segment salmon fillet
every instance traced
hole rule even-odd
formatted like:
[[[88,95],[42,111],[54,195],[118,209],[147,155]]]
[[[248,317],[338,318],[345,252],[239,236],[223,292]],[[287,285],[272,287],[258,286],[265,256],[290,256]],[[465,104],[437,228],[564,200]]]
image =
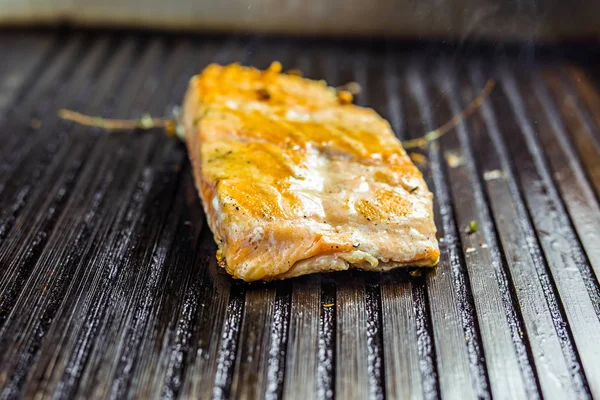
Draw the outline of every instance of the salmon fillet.
[[[281,73],[281,65],[276,62],[264,71],[235,64],[226,66],[210,65],[200,74],[191,79],[183,104],[183,123],[195,180],[210,228],[218,247],[217,260],[230,274],[246,281],[281,279],[312,273],[357,268],[374,271],[384,271],[403,266],[434,266],[440,258],[432,207],[433,198],[420,172],[409,158],[387,122],[371,109],[352,105],[349,92],[339,93],[325,83]]]

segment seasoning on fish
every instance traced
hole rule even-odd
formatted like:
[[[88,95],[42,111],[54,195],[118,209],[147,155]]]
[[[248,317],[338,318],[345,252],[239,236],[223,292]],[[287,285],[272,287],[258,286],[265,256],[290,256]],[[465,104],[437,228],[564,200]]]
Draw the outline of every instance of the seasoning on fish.
[[[360,268],[364,270],[383,271],[405,266],[433,266],[438,262],[439,252],[433,215],[432,196],[420,172],[408,156],[387,122],[371,109],[353,105],[351,93],[338,91],[324,83],[281,72],[281,65],[275,61],[267,70],[261,70],[233,64],[228,66],[210,65],[200,74],[192,78],[184,100],[182,119],[195,180],[209,224],[218,247],[217,256],[219,263],[233,276],[247,281],[281,279],[312,273]]]

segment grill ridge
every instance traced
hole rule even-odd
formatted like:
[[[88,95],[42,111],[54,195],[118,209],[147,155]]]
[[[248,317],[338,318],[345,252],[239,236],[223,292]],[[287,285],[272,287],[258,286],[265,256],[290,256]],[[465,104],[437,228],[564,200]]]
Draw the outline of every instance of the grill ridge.
[[[75,191],[82,194],[70,198],[65,209],[74,210],[72,214],[63,213],[56,223],[67,229],[69,242],[74,246],[70,249],[63,248],[59,254],[65,257],[66,262],[69,267],[64,269],[55,279],[45,284],[50,288],[48,295],[41,297],[39,306],[43,312],[35,326],[43,332],[47,330],[67,290],[66,276],[71,272],[78,271],[77,265],[89,252],[91,243],[90,239],[107,227],[105,223],[97,223],[106,219],[106,211],[102,206],[108,201],[114,201],[117,194],[114,189],[113,183],[117,184],[123,177],[117,177],[111,169],[107,158],[100,156],[101,152],[96,152],[93,156],[88,158],[89,164],[84,168],[80,179],[75,187]],[[40,258],[36,263],[38,267],[33,278],[40,282],[36,286],[42,285],[46,274],[51,273],[51,267],[50,260],[57,255],[53,248],[47,246],[61,244],[61,236],[54,235],[50,240]],[[101,86],[109,94],[112,84],[118,84],[117,71],[128,62],[131,48],[124,47],[115,61],[100,80]],[[39,343],[39,336],[31,336],[27,342],[31,349],[31,354],[20,359],[21,365],[31,362],[29,356],[33,356],[38,349]],[[35,293],[35,286],[27,292],[22,293],[15,308],[26,304],[27,298]],[[81,202],[89,205],[89,209],[86,213],[76,211],[75,206]],[[97,170],[104,171],[99,180],[90,179]],[[6,330],[0,333],[5,340],[14,336],[18,339],[18,335],[11,335]],[[13,314],[17,320],[24,318],[15,314],[13,308]],[[26,376],[18,375],[17,383]],[[99,162],[101,168],[96,168]],[[17,370],[17,374],[23,373]]]
[[[482,233],[482,239],[490,250],[490,254],[483,264],[491,263],[498,283],[498,297],[503,304],[507,319],[509,332],[515,347],[516,361],[520,368],[527,398],[539,398],[539,385],[534,371],[531,367],[531,362],[523,336],[524,327],[518,308],[515,302],[514,291],[508,278],[505,259],[501,247],[498,242],[498,237],[489,207],[490,201],[484,189],[483,176],[473,154],[468,122],[457,126],[455,135],[444,138],[442,142],[454,149],[458,149],[462,155],[467,170],[460,173],[468,173],[469,177],[465,178],[458,174],[456,179],[450,178],[450,181],[462,182],[469,181],[469,193],[464,193],[464,186],[455,190],[457,200],[454,204],[460,204],[459,199],[472,196],[478,210],[479,227]],[[461,104],[456,85],[459,79],[456,72],[448,66],[448,62],[442,62],[437,81],[440,92],[446,93],[449,112],[438,112],[440,122],[458,113],[465,107],[466,102]],[[463,227],[469,220],[463,220]],[[449,165],[450,170],[456,169]],[[470,99],[474,94],[472,90]]]
[[[7,234],[10,233],[10,229],[14,226],[14,222],[18,222],[19,211],[22,211],[24,206],[25,206],[25,202],[22,200],[18,203],[19,208],[12,207],[12,213],[3,215],[2,221],[1,225]],[[14,273],[20,274],[19,278],[23,276],[23,279],[14,279],[15,275],[8,275],[6,280],[4,284],[6,285],[23,283],[30,271],[29,269],[19,270],[19,266],[15,263],[13,266]],[[20,257],[26,256],[28,258],[25,265],[30,264],[30,268],[35,263],[35,259],[32,259],[30,251],[24,252],[23,253],[21,248]],[[2,319],[3,320],[8,316],[7,312],[12,308],[7,304],[3,304],[2,309],[4,316]],[[57,192],[58,201],[62,203],[64,201],[63,196],[60,192]],[[6,257],[1,261],[6,264],[11,262],[11,258]],[[0,251],[0,255],[4,256],[6,254],[4,248]],[[10,302],[11,297],[6,296],[3,300],[7,300]],[[42,239],[46,237],[50,231],[49,229],[48,233],[44,233]],[[36,210],[28,210],[32,213],[36,213]],[[23,172],[26,177],[27,173],[25,169]],[[21,263],[26,260],[18,259]],[[43,246],[43,239],[39,245]],[[66,175],[70,175],[67,169]],[[30,188],[34,186],[30,184]],[[20,199],[24,199],[21,195]],[[52,220],[53,215],[49,220]],[[41,251],[41,247],[40,249],[37,251]],[[36,179],[34,174],[34,179]],[[24,266],[22,264],[21,268]],[[10,240],[7,241],[10,243]],[[7,216],[8,218],[4,217]]]
[[[558,289],[552,275],[545,255],[542,251],[541,244],[535,232],[533,218],[525,202],[525,190],[519,185],[517,177],[518,173],[511,162],[508,148],[501,134],[496,115],[500,108],[491,99],[490,102],[495,104],[494,108],[486,104],[482,105],[482,114],[494,151],[498,156],[499,165],[506,177],[507,184],[512,200],[515,204],[515,214],[523,232],[523,240],[527,245],[534,268],[528,271],[530,277],[535,272],[539,278],[540,291],[548,304],[549,312],[563,351],[568,364],[566,368],[571,372],[577,392],[581,393],[587,391],[584,376],[580,373],[581,369],[572,340],[572,335],[566,319],[565,312],[559,300]],[[471,68],[471,79],[476,87],[482,87],[483,83],[481,64]],[[508,126],[504,129],[518,129],[514,124],[513,120],[502,118]],[[521,283],[523,292],[536,282],[531,282],[527,279]],[[561,361],[559,357],[553,357],[553,364]],[[540,336],[533,333],[529,336],[541,340]],[[518,274],[525,279],[527,274]],[[514,270],[513,277],[519,271]],[[505,249],[514,246],[508,245]],[[508,110],[505,106],[502,110]],[[553,377],[548,379],[557,380]],[[539,352],[544,355],[544,351]]]
[[[467,343],[469,367],[474,384],[479,398],[486,398],[490,396],[489,381],[483,353],[481,349],[481,333],[476,314],[473,297],[469,283],[468,272],[465,268],[465,263],[462,253],[462,247],[456,224],[456,218],[449,187],[446,183],[448,179],[443,166],[439,144],[434,143],[427,151],[430,167],[427,173],[432,175],[430,186],[434,189],[434,195],[438,200],[441,222],[436,224],[443,227],[444,244],[448,246],[449,256],[449,263],[453,276],[453,287],[459,297],[460,317],[464,337]],[[421,119],[425,121],[425,131],[431,131],[435,127],[430,106],[430,101],[422,75],[416,68],[415,60],[407,72],[408,91],[419,107]],[[423,133],[416,133],[415,137]]]
[[[552,204],[547,206],[550,215],[557,215],[559,226],[555,226],[563,237],[569,244],[570,249],[575,253],[572,259],[562,257],[564,253],[559,254],[561,262],[567,264],[571,263],[579,270],[586,267],[581,252],[581,248],[570,227],[570,223],[546,165],[533,136],[529,122],[523,112],[522,102],[518,96],[518,91],[512,78],[507,75],[502,76],[508,81],[504,87],[517,119],[520,123],[528,148],[532,153],[533,161],[542,181],[542,186],[538,189],[544,197],[549,196],[545,201]],[[593,325],[579,331],[577,325],[571,322],[574,337],[577,342],[578,335],[581,339],[578,347],[582,348],[583,342],[590,343],[590,338],[585,338],[585,332],[594,331],[593,326],[599,323],[598,318],[593,318],[585,321]],[[579,353],[586,375],[598,373],[591,363],[594,352],[593,348]],[[565,287],[560,288],[565,282],[564,272],[557,267],[552,274],[563,273],[560,277],[554,278],[560,293],[565,294]],[[550,231],[540,231],[538,227],[538,234],[541,234],[542,240],[546,238],[548,246],[552,246],[552,239]],[[583,278],[581,283],[576,277],[569,275],[572,284],[581,284],[587,295],[587,289]],[[593,309],[591,299],[581,298],[580,302]],[[593,387],[589,387],[593,395],[598,395]],[[573,302],[566,302],[565,306],[572,306]],[[545,222],[538,217],[538,224]],[[575,310],[571,310],[572,315],[575,319]],[[571,288],[570,293],[574,294],[575,288]],[[534,222],[537,214],[533,214]],[[594,374],[590,382],[594,382]],[[580,307],[578,313],[583,312]],[[544,247],[544,241],[541,246]]]

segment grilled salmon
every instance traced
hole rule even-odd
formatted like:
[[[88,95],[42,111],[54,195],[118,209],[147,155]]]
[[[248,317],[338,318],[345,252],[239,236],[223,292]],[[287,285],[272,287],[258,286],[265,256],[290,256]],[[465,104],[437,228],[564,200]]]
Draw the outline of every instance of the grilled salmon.
[[[183,104],[183,121],[188,149],[195,180],[210,228],[218,247],[217,260],[230,274],[246,281],[281,279],[312,273],[357,268],[373,271],[384,271],[403,266],[434,266],[440,258],[432,207],[433,197],[417,167],[413,164],[387,122],[371,109],[352,105],[350,93],[336,91],[325,83],[282,73],[280,64],[276,61],[266,71],[238,65],[210,65],[200,74],[191,79]]]

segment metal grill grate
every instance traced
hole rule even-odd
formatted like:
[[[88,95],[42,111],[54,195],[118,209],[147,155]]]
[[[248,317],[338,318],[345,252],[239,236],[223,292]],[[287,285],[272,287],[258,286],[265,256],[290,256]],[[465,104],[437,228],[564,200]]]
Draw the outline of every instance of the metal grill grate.
[[[1,32],[2,61],[0,77],[0,398],[47,396],[59,397],[224,398],[449,398],[600,398],[600,291],[597,278],[600,267],[600,94],[590,67],[551,56],[536,64],[512,56],[462,59],[458,64],[452,54],[364,43],[267,39],[254,37],[190,37],[82,32],[72,34]],[[184,146],[158,133],[112,135],[58,120],[55,111],[63,107],[122,118],[166,114],[180,101],[190,76],[212,61],[223,63],[237,61],[265,67],[275,58],[335,85],[355,79],[364,89],[358,104],[372,106],[390,121],[401,138],[416,137],[448,120],[473,98],[489,76],[497,77],[499,86],[477,114],[424,152],[428,162],[419,165],[436,197],[436,219],[443,253],[437,271],[414,278],[404,271],[382,274],[353,272],[311,276],[277,283],[249,285],[229,279],[215,264],[215,248],[194,189]],[[470,235],[464,231],[472,219],[478,221],[479,229]]]

